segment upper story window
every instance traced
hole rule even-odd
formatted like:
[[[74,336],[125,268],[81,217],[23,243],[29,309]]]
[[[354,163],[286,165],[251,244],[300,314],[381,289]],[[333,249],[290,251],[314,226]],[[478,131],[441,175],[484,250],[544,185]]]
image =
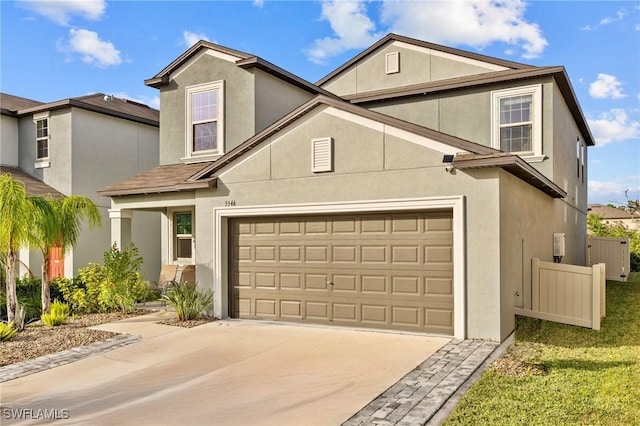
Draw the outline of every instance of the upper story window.
[[[223,81],[188,87],[186,91],[187,97],[186,106],[187,110],[186,119],[186,157],[206,155],[219,155],[224,153],[223,128],[223,101],[224,97],[223,88]]]
[[[35,115],[34,120],[36,128],[36,160],[45,160],[49,158],[49,117],[48,113]]]
[[[542,104],[542,90],[541,85],[528,86],[492,92],[492,123],[493,147],[506,152],[512,152],[529,159],[542,158],[542,139],[541,130]]]

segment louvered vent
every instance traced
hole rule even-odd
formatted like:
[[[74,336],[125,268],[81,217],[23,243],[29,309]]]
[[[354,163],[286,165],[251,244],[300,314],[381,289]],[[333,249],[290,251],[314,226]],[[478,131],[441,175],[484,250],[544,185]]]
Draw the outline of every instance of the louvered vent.
[[[333,171],[333,147],[332,138],[329,137],[325,138],[312,139],[312,172],[316,173],[319,172],[328,172]]]
[[[399,52],[392,52],[386,54],[386,74],[391,74],[400,72],[400,67]]]

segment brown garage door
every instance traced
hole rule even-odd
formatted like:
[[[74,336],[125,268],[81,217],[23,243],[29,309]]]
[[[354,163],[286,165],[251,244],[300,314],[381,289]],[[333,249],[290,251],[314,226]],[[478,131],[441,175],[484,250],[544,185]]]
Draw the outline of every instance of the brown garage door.
[[[428,332],[453,335],[453,246],[452,215],[450,211],[318,216],[298,216],[237,218],[230,221],[230,312],[232,317],[307,322]]]

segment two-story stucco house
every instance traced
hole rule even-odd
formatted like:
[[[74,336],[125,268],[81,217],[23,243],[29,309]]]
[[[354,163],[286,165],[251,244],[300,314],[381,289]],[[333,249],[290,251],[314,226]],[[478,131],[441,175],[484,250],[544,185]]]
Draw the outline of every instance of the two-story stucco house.
[[[103,189],[99,194],[112,197],[112,222],[119,241],[127,242],[132,225],[128,218],[149,210],[162,212],[162,263],[195,263],[198,285],[215,292],[214,312],[217,316],[277,320],[427,332],[459,337],[503,340],[514,330],[514,307],[530,307],[531,259],[553,260],[553,233],[564,233],[567,245],[563,263],[585,265],[587,146],[595,144],[563,67],[534,67],[390,34],[313,85],[258,57],[201,40],[145,84],[159,89],[161,98],[160,166]]]
[[[159,111],[142,104],[101,94],[72,98],[50,103],[44,103],[6,94],[0,94],[1,122],[0,149],[0,173],[11,173],[14,178],[24,182],[29,194],[46,196],[83,195],[93,199],[103,216],[103,229],[84,228],[77,247],[61,257],[61,250],[52,250],[51,276],[72,276],[89,262],[102,262],[104,252],[111,244],[109,216],[110,200],[97,196],[96,190],[125,176],[136,174],[158,166],[158,143]],[[147,279],[156,279],[160,268],[158,227],[160,222],[159,214],[145,213],[137,216],[134,238],[144,258],[144,269]],[[26,249],[20,253],[20,259],[35,275],[39,275],[42,261],[40,252]]]

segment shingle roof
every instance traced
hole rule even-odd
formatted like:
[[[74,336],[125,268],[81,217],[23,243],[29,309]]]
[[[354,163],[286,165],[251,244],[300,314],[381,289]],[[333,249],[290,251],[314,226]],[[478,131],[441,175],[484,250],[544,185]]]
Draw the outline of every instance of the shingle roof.
[[[72,98],[49,103],[43,103],[33,106],[24,108],[17,111],[17,116],[23,116],[45,111],[71,107],[75,107],[137,122],[157,127],[159,126],[159,111],[146,105],[134,101],[118,98],[100,93]]]
[[[561,188],[534,168],[523,159],[515,154],[507,153],[500,153],[496,154],[485,155],[467,154],[459,154],[455,156],[452,163],[453,167],[461,170],[499,167],[537,188],[554,198],[565,198],[568,194]]]
[[[607,220],[635,219],[640,219],[640,213],[635,213],[613,207],[607,205],[597,204],[589,204],[588,207],[591,212]]]
[[[0,166],[0,174],[8,173],[16,180],[22,182],[25,186],[28,196],[38,196],[56,198],[61,198],[65,196],[63,194],[34,177],[30,175],[18,168],[5,166]]]
[[[145,84],[151,87],[159,88],[169,83],[169,78],[170,74],[179,68],[195,55],[202,49],[209,49],[235,57],[239,58],[235,63],[239,68],[248,69],[254,67],[273,75],[278,78],[314,94],[322,94],[333,97],[337,96],[257,56],[203,40],[201,40],[195,44],[153,77],[149,79],[145,80]]]
[[[17,112],[22,109],[33,107],[44,104],[41,102],[4,93],[0,93],[0,109],[2,114],[7,115],[17,115]]]
[[[190,177],[211,164],[211,162],[202,162],[204,163],[181,164],[162,165],[119,182],[98,191],[99,196],[116,196],[140,194],[160,193],[216,187],[216,179],[203,179],[199,181],[190,181]]]

